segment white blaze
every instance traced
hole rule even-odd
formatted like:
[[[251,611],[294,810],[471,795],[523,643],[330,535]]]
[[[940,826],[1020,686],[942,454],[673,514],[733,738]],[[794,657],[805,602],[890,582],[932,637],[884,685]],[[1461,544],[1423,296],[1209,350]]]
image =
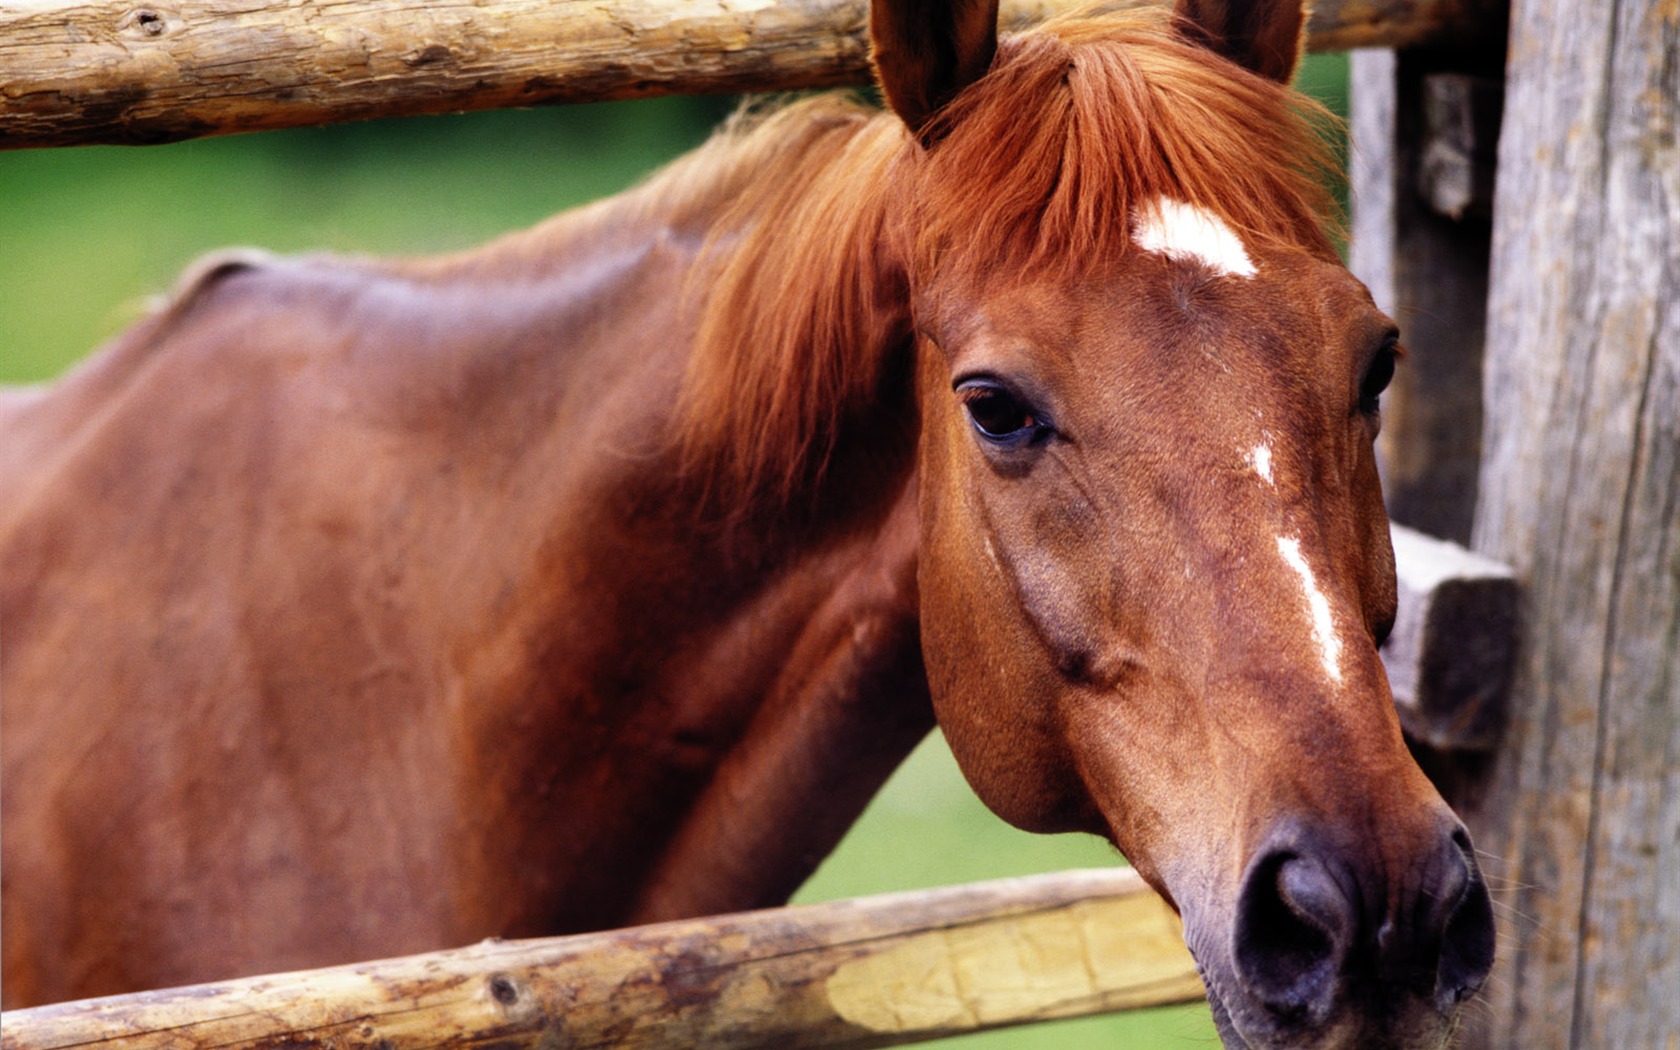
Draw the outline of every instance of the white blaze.
[[[1256,276],[1257,270],[1240,237],[1219,217],[1201,208],[1163,197],[1149,204],[1137,207],[1133,216],[1133,241],[1139,248],[1177,260],[1200,263],[1220,275],[1248,278]]]
[[[1252,447],[1249,451],[1247,459],[1250,466],[1258,476],[1268,484],[1276,486],[1272,468],[1272,451],[1269,445],[1261,443]]]
[[[1302,554],[1298,540],[1291,537],[1278,537],[1277,543],[1280,554],[1301,579],[1314,636],[1319,648],[1323,665],[1332,682],[1341,683],[1343,675],[1340,666],[1341,643],[1335,633],[1332,613],[1329,601],[1317,584],[1315,576]]]

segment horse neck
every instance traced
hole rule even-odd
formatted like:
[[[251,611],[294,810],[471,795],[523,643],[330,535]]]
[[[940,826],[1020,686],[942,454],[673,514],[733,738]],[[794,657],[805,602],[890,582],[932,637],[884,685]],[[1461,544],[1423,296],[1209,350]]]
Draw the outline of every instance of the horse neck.
[[[521,813],[502,824],[531,838],[507,843],[511,857],[580,848],[603,870],[646,874],[620,880],[622,921],[772,903],[793,889],[931,722],[916,642],[914,408],[906,343],[905,304],[875,255],[884,206],[846,188],[859,158],[882,164],[871,143],[885,141],[881,128],[861,113],[805,108],[723,138],[642,189],[549,231],[572,249],[595,246],[556,267],[586,268],[632,233],[642,252],[588,309],[596,343],[558,368],[580,413],[521,439],[522,455],[550,463],[519,487],[549,515],[538,561],[511,574],[527,592],[500,642],[472,650],[487,679],[509,666],[516,676],[489,683],[470,713],[489,777],[507,782],[493,797],[530,801],[525,785],[558,779],[566,813]],[[499,251],[534,251],[535,242],[512,240]],[[500,650],[536,658],[496,665]],[[507,734],[519,720],[550,729]],[[599,735],[580,744],[579,719]],[[598,805],[599,784],[612,784],[613,797]],[[625,812],[643,814],[636,826],[620,828]],[[548,719],[533,712],[585,708]]]

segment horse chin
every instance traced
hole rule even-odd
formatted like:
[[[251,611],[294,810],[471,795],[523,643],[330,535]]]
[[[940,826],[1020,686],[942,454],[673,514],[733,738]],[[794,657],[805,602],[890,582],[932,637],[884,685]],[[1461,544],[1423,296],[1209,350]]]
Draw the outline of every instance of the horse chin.
[[[1216,1029],[1225,1050],[1251,1050],[1251,1044],[1243,1037],[1234,1024],[1221,996],[1214,989],[1213,983],[1209,981],[1204,970],[1202,976],[1207,992],[1207,997]]]
[[[1422,1001],[1370,1004],[1364,1009],[1349,1001],[1340,1002],[1324,1017],[1281,1020],[1269,1012],[1244,990],[1229,969],[1212,961],[1218,957],[1217,947],[1210,952],[1187,937],[1205,989],[1215,1026],[1225,1050],[1440,1050],[1448,1046],[1457,1027],[1455,1013],[1441,1014]]]
[[[1273,1023],[1269,1019],[1251,1027],[1239,1024],[1233,1017],[1224,997],[1218,993],[1204,975],[1204,982],[1216,1029],[1225,1050],[1372,1050],[1441,1050],[1448,1046],[1456,1024],[1449,1020],[1420,1024],[1408,1032],[1389,1030],[1373,1032],[1374,1025],[1363,1025],[1349,1019],[1328,1028],[1307,1029]]]
[[[1227,968],[1210,962],[1219,955],[1217,947],[1197,943],[1204,938],[1196,937],[1187,916],[1186,929],[1186,940],[1204,987],[1216,1029],[1225,1050],[1259,1050],[1272,1044],[1265,1041],[1251,1042],[1243,1030],[1251,1025],[1238,1025],[1227,1001],[1242,1002],[1241,992],[1232,994],[1234,981],[1229,977]]]

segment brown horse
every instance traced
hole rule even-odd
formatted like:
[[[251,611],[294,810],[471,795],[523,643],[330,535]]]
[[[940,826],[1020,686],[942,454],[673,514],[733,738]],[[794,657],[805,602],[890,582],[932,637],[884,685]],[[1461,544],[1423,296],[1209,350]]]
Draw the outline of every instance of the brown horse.
[[[4,978],[9,1003],[40,1001],[768,904],[792,892],[936,717],[977,793],[1017,826],[1107,835],[1179,911],[1229,1046],[1435,1047],[1492,962],[1490,907],[1465,834],[1405,750],[1375,646],[1395,611],[1392,557],[1371,446],[1396,334],[1332,251],[1306,104],[1287,89],[1302,39],[1300,3],[1181,0],[1177,15],[1095,15],[998,41],[994,2],[878,3],[872,32],[890,114],[829,97],[742,119],[641,188],[460,256],[417,261],[227,258],[200,268],[164,309],[50,390],[20,394],[0,406],[0,553],[4,567]]]

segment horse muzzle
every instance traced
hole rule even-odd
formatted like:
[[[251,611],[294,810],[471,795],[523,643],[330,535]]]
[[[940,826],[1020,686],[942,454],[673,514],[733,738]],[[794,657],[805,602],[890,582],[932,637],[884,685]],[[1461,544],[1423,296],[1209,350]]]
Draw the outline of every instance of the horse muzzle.
[[[1417,1050],[1445,1045],[1461,1005],[1481,987],[1493,963],[1494,931],[1490,899],[1463,827],[1449,817],[1400,863],[1362,861],[1358,852],[1332,848],[1329,836],[1295,823],[1276,828],[1253,853],[1241,877],[1229,923],[1197,923],[1193,913],[1186,912],[1187,937],[1203,973],[1219,1030],[1228,1048],[1359,1048],[1363,1050]]]

